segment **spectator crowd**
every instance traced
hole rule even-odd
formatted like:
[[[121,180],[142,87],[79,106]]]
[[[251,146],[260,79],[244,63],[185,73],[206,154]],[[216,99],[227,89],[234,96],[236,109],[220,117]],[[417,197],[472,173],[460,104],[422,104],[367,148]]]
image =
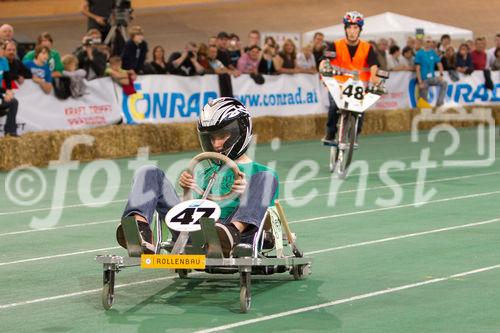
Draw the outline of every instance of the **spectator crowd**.
[[[286,39],[280,46],[272,36],[262,36],[258,30],[250,31],[243,42],[237,34],[222,31],[202,42],[187,42],[183,49],[168,55],[160,44],[150,49],[141,26],[130,26],[128,40],[122,44],[120,50],[111,50],[109,46],[104,44],[105,34],[109,29],[109,22],[100,15],[92,15],[92,9],[87,6],[81,12],[89,18],[89,29],[82,38],[81,44],[72,53],[61,56],[50,33],[44,32],[38,36],[35,48],[23,55],[18,51],[13,27],[7,24],[0,25],[0,80],[2,84],[0,92],[0,117],[7,116],[4,132],[8,135],[17,136],[15,120],[18,104],[12,90],[29,78],[46,93],[50,93],[53,89],[57,98],[79,97],[85,94],[84,79],[89,80],[109,76],[122,87],[125,94],[135,94],[133,82],[139,74],[192,76],[207,74],[218,74],[222,95],[232,95],[230,76],[236,77],[242,74],[250,74],[257,84],[265,83],[264,75],[307,73],[312,74],[317,73],[319,64],[330,44],[321,32],[317,32],[310,43],[299,49],[292,39]],[[445,86],[444,81],[434,77],[435,71],[448,71],[451,80],[458,80],[458,73],[470,74],[475,70],[485,71],[485,83],[492,85],[488,70],[500,70],[500,34],[496,34],[493,48],[486,49],[486,39],[481,37],[457,44],[447,35],[443,35],[438,42],[429,38],[419,39],[410,36],[402,48],[392,39],[383,38],[370,42],[377,56],[379,68],[391,71],[416,71],[422,97],[426,95],[427,88],[432,85]]]

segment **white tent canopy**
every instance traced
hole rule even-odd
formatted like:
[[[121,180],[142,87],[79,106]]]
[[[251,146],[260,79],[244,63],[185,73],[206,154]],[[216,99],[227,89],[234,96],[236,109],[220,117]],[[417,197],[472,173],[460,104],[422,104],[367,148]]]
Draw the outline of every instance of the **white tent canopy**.
[[[431,22],[389,12],[365,18],[365,23],[362,33],[362,39],[367,40],[375,40],[381,38],[393,38],[401,46],[405,46],[408,36],[415,36],[417,27],[423,29],[426,36],[430,36],[434,39],[438,40],[443,34],[449,34],[452,39],[464,40],[473,38],[472,31],[452,26]],[[314,33],[319,31],[325,34],[325,39],[329,41],[341,38],[345,36],[343,23],[337,25],[320,28],[304,33],[302,40],[304,44],[308,43],[313,40]]]

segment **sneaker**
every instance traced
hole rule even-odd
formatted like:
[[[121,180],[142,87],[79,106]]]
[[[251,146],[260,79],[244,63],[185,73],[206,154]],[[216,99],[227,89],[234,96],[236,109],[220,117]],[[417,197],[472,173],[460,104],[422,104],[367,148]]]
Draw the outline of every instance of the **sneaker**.
[[[324,145],[335,146],[338,144],[335,141],[335,137],[331,135],[328,134],[320,140],[322,141]]]
[[[359,148],[359,144],[357,140],[356,140],[353,145],[353,146],[354,149],[358,149]]]
[[[143,222],[137,222],[138,226],[139,232],[143,241],[142,246],[143,246],[143,250],[145,254],[155,254],[155,247],[153,244],[153,237],[152,232],[148,224]],[[127,249],[127,246],[122,225],[119,225],[116,231],[116,238],[119,245],[125,249]]]
[[[241,238],[241,234],[234,224],[230,223],[228,224],[216,223],[215,225],[221,246],[224,257],[230,257],[231,252],[234,246],[239,243]]]

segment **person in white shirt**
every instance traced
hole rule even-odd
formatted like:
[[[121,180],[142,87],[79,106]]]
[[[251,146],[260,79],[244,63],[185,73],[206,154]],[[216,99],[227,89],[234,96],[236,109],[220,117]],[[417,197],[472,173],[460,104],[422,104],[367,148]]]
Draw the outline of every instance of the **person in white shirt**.
[[[316,67],[316,63],[315,58],[313,54],[313,47],[310,43],[302,48],[302,52],[298,54],[297,59],[297,66],[300,70],[300,72],[305,73],[315,73],[317,72]]]
[[[487,50],[487,68],[491,68],[492,67],[494,62],[495,62],[495,50],[498,48],[500,48],[500,33],[497,33],[495,37],[495,45],[491,48]]]

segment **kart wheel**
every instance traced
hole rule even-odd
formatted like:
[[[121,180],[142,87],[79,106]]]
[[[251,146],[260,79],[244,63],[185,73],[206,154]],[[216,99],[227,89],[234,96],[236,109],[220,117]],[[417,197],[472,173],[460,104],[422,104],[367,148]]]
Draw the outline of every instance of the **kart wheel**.
[[[110,310],[114,302],[114,285],[115,271],[111,270],[105,270],[104,273],[103,289],[102,290],[101,297],[102,305],[105,310]]]
[[[186,269],[177,269],[176,271],[180,279],[187,279],[188,277],[188,273],[190,272]]]
[[[242,313],[246,313],[250,310],[251,304],[251,297],[250,293],[249,286],[241,286],[240,289],[240,310]]]
[[[338,153],[339,151],[337,147],[331,147],[330,152],[330,165],[329,163],[330,168],[330,172],[333,173],[335,170],[337,162],[338,157]]]
[[[340,179],[345,179],[347,175],[349,166],[352,160],[355,138],[356,140],[356,126],[357,118],[353,115],[348,113],[344,115],[344,123],[342,137],[344,142],[342,142],[343,149],[338,155],[337,162],[338,168],[337,172]],[[341,144],[339,141],[339,151]]]

